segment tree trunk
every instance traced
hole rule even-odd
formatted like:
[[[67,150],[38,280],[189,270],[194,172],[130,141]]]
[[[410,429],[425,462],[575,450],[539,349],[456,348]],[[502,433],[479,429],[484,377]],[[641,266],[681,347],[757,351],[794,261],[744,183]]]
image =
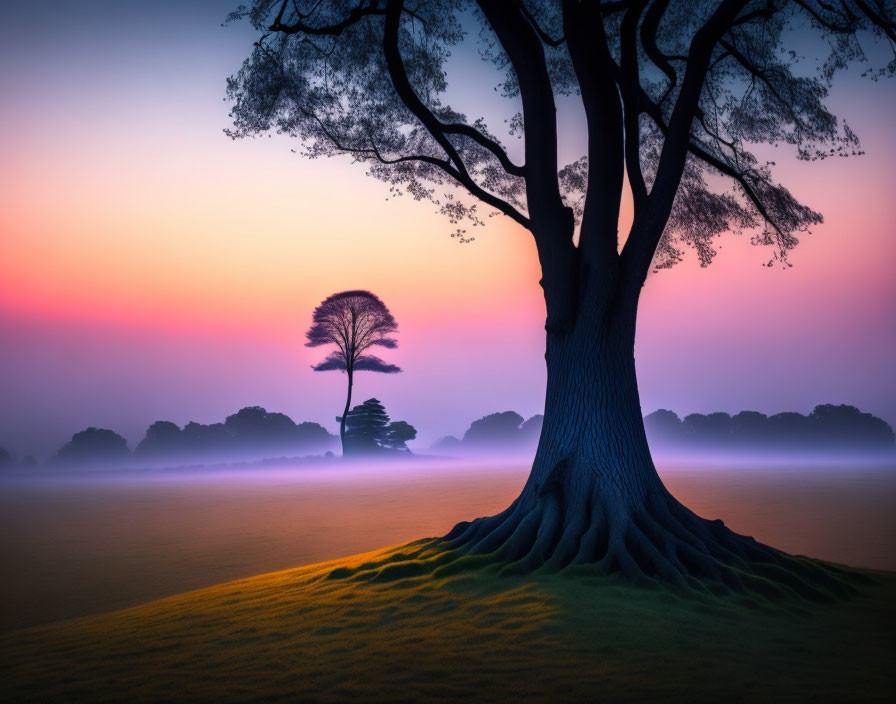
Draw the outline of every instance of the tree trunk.
[[[342,450],[342,454],[344,457],[346,453],[345,434],[346,417],[350,409],[352,395],[353,381],[353,372],[350,368],[347,372],[348,378],[347,396],[346,401],[345,408],[340,421],[340,438]]]
[[[621,572],[629,577],[657,576],[685,584],[697,577],[715,577],[734,584],[740,579],[731,567],[753,561],[776,562],[781,553],[730,531],[720,522],[701,519],[677,502],[664,487],[655,469],[646,440],[637,386],[634,356],[635,302],[618,301],[615,305],[582,305],[573,330],[567,335],[547,333],[547,386],[544,422],[532,471],[519,497],[502,514],[457,525],[445,538],[468,554],[493,554],[524,569],[547,568],[561,569],[571,564],[596,563],[602,572]]]
[[[634,361],[634,340],[637,293],[593,296],[590,306],[584,290],[585,304],[580,305],[573,325],[554,326],[547,334],[547,387],[544,422],[532,471],[519,497],[501,514],[459,524],[445,537],[420,541],[381,560],[367,562],[355,568],[337,568],[329,577],[385,581],[431,572],[444,574],[491,565],[503,571],[561,570],[573,566],[588,573],[619,574],[636,582],[655,578],[679,586],[713,591],[746,590],[768,595],[824,599],[854,593],[854,584],[866,578],[843,568],[785,554],[729,530],[720,520],[703,520],[676,501],[664,487],[653,465],[643,426]]]

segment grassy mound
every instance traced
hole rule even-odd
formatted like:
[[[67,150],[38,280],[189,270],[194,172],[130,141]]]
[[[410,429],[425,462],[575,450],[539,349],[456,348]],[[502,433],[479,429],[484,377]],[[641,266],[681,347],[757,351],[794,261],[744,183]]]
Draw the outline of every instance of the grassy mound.
[[[7,633],[0,642],[0,701],[347,701],[501,701],[508,700],[695,701],[890,701],[896,686],[895,669],[896,576],[870,572],[868,584],[850,598],[827,602],[763,599],[632,586],[610,578],[571,573],[498,576],[492,567],[448,562],[434,543],[421,542],[326,563],[236,581],[120,611]]]

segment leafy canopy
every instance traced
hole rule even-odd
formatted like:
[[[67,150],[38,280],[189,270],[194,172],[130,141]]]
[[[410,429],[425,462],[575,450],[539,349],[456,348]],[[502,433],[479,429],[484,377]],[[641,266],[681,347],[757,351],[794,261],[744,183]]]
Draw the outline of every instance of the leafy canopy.
[[[494,0],[258,0],[232,13],[230,19],[247,18],[261,34],[241,69],[228,82],[234,138],[275,130],[298,138],[301,151],[310,158],[348,153],[374,176],[417,199],[430,199],[459,228],[454,235],[469,241],[463,224],[482,225],[481,204],[490,214],[502,213],[534,232],[544,264],[545,239],[566,236],[605,259],[618,255],[617,228],[623,172],[633,194],[637,218],[628,237],[637,269],[672,266],[690,246],[704,266],[714,257],[713,239],[725,231],[752,231],[754,243],[773,246],[773,259],[784,261],[803,231],[822,220],[820,213],[799,202],[773,175],[774,163],[761,157],[761,145],[790,145],[799,159],[810,160],[861,153],[857,136],[824,105],[834,73],[854,62],[868,62],[865,47],[880,38],[891,55],[896,41],[893,0],[779,0],[696,2],[689,0],[613,0],[601,2]],[[495,81],[508,106],[502,122],[464,114],[447,102],[451,52],[470,52],[472,43],[497,72]],[[561,95],[578,96],[589,128],[579,156],[565,164],[558,163],[558,131],[553,108]],[[570,210],[570,233],[546,234],[548,209],[559,205]],[[880,69],[867,69],[875,77],[896,72],[896,57]],[[821,60],[805,59],[790,46],[801,46]]]
[[[313,312],[312,325],[306,333],[306,346],[311,347],[334,344],[338,347],[322,361],[312,367],[316,371],[341,370],[350,372],[359,371],[372,371],[384,373],[397,373],[402,370],[396,365],[387,363],[377,356],[364,353],[373,346],[396,348],[398,343],[391,335],[397,331],[398,327],[394,317],[382,301],[373,293],[361,289],[333,294],[323,301]]]

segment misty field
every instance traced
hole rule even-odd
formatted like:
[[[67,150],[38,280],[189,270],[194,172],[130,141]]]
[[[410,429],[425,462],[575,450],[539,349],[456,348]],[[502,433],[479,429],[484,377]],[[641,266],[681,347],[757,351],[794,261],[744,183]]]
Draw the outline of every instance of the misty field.
[[[491,568],[379,578],[381,564],[410,551],[421,564],[438,559],[438,550],[424,543],[369,553],[369,549],[445,532],[457,520],[496,511],[513,499],[526,475],[525,467],[461,467],[423,464],[388,470],[372,467],[172,472],[4,478],[0,498],[3,564],[0,699],[7,701],[301,700],[332,701],[359,698],[387,701],[596,697],[606,701],[768,701],[888,701],[896,683],[893,673],[896,579],[891,572],[862,571],[869,578],[852,598],[821,602],[793,599],[777,602],[739,595],[686,597],[667,588],[642,588],[571,571],[523,577],[498,576]],[[793,552],[866,568],[893,570],[896,565],[896,473],[892,467],[692,468],[663,470],[665,484],[703,516],[723,516],[731,527]]]
[[[529,469],[524,465],[462,465],[419,462],[394,468],[365,466],[211,471],[180,471],[0,476],[0,551],[4,572],[0,585],[0,631],[113,610],[236,579],[334,559],[447,532],[457,521],[494,513],[515,499]],[[704,517],[722,517],[730,527],[786,551],[867,568],[896,571],[896,467],[688,467],[667,467],[661,472],[668,488]]]

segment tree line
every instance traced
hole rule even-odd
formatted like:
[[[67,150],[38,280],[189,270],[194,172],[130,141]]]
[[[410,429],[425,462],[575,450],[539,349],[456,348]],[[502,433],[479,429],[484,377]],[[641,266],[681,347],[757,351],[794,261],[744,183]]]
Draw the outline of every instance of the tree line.
[[[654,449],[766,451],[785,450],[804,452],[841,450],[855,452],[892,451],[896,442],[893,428],[883,420],[849,405],[820,404],[808,414],[786,412],[770,415],[757,412],[690,414],[681,418],[672,410],[660,409],[643,418],[649,440]],[[150,425],[144,437],[131,452],[124,437],[111,430],[91,427],[77,433],[58,452],[48,464],[125,461],[132,458],[150,461],[175,459],[226,459],[241,455],[258,459],[282,455],[331,453],[339,447],[339,438],[315,422],[295,423],[289,416],[251,405],[227,417],[224,422],[205,425],[191,421],[182,428],[170,421],[158,421]],[[489,414],[473,421],[461,436],[445,435],[428,448],[431,455],[448,456],[493,452],[531,452],[536,447],[544,418],[539,413],[527,419],[512,410]],[[416,427],[405,421],[391,421],[382,403],[374,397],[351,408],[345,419],[346,455],[353,456],[412,454],[407,444],[417,437]],[[12,453],[0,447],[0,469],[17,465]],[[25,467],[37,465],[35,460],[27,456],[17,463]]]
[[[790,411],[769,416],[755,411],[742,411],[732,416],[727,413],[693,414],[680,418],[673,411],[661,409],[644,417],[648,438],[657,449],[682,448],[736,448],[740,450],[768,450],[831,451],[842,450],[857,451],[892,450],[894,443],[894,430],[883,420],[849,405],[822,404],[817,406],[807,416]]]
[[[286,414],[268,411],[261,406],[248,406],[227,417],[223,422],[204,424],[191,421],[182,427],[171,421],[163,420],[153,422],[147,429],[143,438],[131,452],[125,438],[113,430],[91,426],[74,434],[48,461],[48,465],[125,462],[133,459],[153,463],[176,460],[189,461],[220,461],[236,459],[256,460],[278,456],[304,456],[330,454],[339,448],[339,438],[315,422],[295,422]],[[391,422],[382,404],[376,399],[370,399],[352,408],[348,415],[346,435],[350,454],[410,453],[406,443],[416,437],[416,429],[405,421]],[[27,468],[37,464],[33,457],[27,456],[17,463],[13,453],[0,447],[0,467],[10,467],[19,464]]]

